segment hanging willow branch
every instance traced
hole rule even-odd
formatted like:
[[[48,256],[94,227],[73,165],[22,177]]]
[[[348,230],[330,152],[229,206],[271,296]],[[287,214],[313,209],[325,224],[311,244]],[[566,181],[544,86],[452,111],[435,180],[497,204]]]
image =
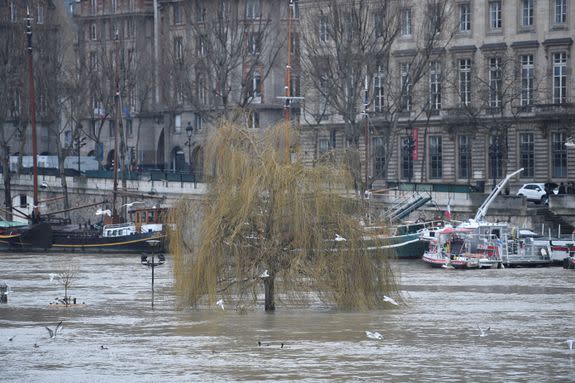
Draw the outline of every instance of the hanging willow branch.
[[[223,124],[211,139],[206,151],[209,164],[214,164],[215,174],[203,201],[181,200],[173,210],[171,217],[177,228],[170,236],[170,248],[174,258],[176,288],[182,304],[196,305],[206,298],[212,303],[221,296],[240,305],[253,304],[262,290],[261,273],[267,270],[276,281],[276,289],[281,292],[282,301],[301,302],[313,292],[322,300],[343,309],[365,309],[381,306],[383,294],[393,294],[397,290],[394,275],[383,250],[368,251],[359,222],[364,213],[360,200],[349,196],[354,181],[349,173],[333,163],[307,167],[300,161],[284,162],[281,136],[282,126],[263,132],[238,128],[229,124]],[[346,241],[334,241],[336,234],[346,237]]]

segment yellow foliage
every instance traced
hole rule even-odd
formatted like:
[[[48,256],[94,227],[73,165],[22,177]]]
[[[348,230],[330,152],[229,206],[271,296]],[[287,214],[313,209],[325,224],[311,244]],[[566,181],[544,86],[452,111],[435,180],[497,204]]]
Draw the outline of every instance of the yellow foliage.
[[[206,150],[208,166],[216,170],[210,181],[207,194],[202,201],[181,200],[173,210],[170,219],[178,227],[170,234],[170,250],[173,254],[176,288],[182,304],[196,305],[206,298],[212,303],[221,296],[241,307],[254,302],[264,285],[260,276],[266,269],[275,280],[276,289],[281,292],[281,299],[300,303],[312,293],[342,309],[365,309],[381,306],[383,294],[393,293],[397,291],[394,275],[383,250],[369,251],[363,237],[363,231],[359,221],[364,215],[362,202],[351,194],[353,179],[348,172],[333,164],[325,163],[306,168],[300,160],[286,161],[282,138],[285,126],[281,125],[264,131],[243,129],[224,122],[210,140]],[[346,241],[335,241],[336,234],[346,237]]]

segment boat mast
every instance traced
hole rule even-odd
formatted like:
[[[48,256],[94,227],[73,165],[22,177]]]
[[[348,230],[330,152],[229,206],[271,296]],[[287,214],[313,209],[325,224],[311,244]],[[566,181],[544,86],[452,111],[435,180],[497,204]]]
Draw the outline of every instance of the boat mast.
[[[284,115],[285,124],[284,131],[285,155],[286,164],[289,161],[289,154],[290,150],[289,137],[290,113],[291,82],[291,61],[292,39],[292,15],[294,4],[293,0],[289,0],[287,19],[287,62],[285,74],[285,92]]]
[[[112,223],[118,223],[119,221],[118,213],[116,207],[118,184],[118,136],[120,120],[120,99],[119,76],[119,36],[118,31],[116,31],[115,38],[116,46],[115,69],[115,86],[116,90],[115,97],[115,108],[114,141],[114,156],[113,179],[112,211]]]
[[[31,123],[32,156],[33,162],[33,202],[32,223],[38,223],[40,220],[40,213],[38,207],[38,184],[37,161],[37,146],[36,123],[35,89],[34,83],[33,70],[32,34],[31,19],[29,8],[27,8],[26,26],[28,61],[29,92]]]

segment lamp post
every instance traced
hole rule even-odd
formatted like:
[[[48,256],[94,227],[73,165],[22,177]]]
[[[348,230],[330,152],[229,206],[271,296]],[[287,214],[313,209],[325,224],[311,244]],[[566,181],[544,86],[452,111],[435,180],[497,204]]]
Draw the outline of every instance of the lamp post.
[[[190,174],[194,173],[193,172],[192,163],[191,152],[192,140],[193,128],[190,121],[189,120],[186,129],[188,140],[185,144],[188,148],[189,171]]]
[[[165,258],[163,254],[158,254],[158,262],[155,262],[154,255],[154,251],[160,242],[160,240],[150,240],[146,241],[152,249],[151,261],[149,260],[147,255],[141,255],[141,264],[148,267],[151,267],[152,271],[151,288],[151,304],[152,310],[154,307],[154,281],[155,275],[154,270],[156,266],[164,265],[165,261]]]
[[[406,133],[407,137],[403,141],[403,148],[404,152],[407,156],[407,174],[409,183],[411,184],[413,173],[413,152],[415,145],[414,140],[412,136],[412,132],[410,128],[406,126]]]
[[[500,154],[500,150],[499,141],[497,137],[493,135],[491,142],[489,146],[489,153],[491,160],[491,167],[493,180],[493,184],[492,189],[495,189],[496,185],[497,174],[498,166],[498,159]]]

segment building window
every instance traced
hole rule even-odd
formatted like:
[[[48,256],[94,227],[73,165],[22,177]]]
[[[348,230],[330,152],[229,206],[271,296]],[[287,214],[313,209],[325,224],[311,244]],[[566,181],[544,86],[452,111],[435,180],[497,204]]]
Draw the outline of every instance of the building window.
[[[248,37],[248,50],[250,54],[254,56],[259,54],[260,52],[261,37],[260,33],[254,32],[255,33],[250,33]]]
[[[566,102],[566,87],[567,77],[566,73],[567,67],[567,52],[561,52],[559,53],[553,53],[553,104],[561,104]]]
[[[330,134],[330,148],[335,149],[336,147],[337,140],[335,139],[337,138],[336,129],[331,129]]]
[[[373,84],[373,103],[374,111],[379,113],[383,112],[384,104],[384,75],[382,66],[377,66],[377,71],[374,75]]]
[[[97,27],[95,23],[92,23],[90,26],[90,39],[93,40],[97,40]]]
[[[489,174],[490,178],[494,179],[501,178],[503,174],[503,162],[504,148],[503,143],[501,137],[490,135],[489,156]]]
[[[567,177],[567,150],[565,146],[566,134],[558,132],[554,132],[552,135],[552,149],[551,147],[552,154],[552,177]]]
[[[459,77],[458,81],[459,85],[459,94],[460,102],[462,106],[466,106],[470,105],[471,101],[471,59],[459,59]]]
[[[527,106],[533,104],[534,78],[534,56],[530,54],[520,56],[521,70],[521,97],[520,102],[521,106]]]
[[[554,18],[554,24],[565,24],[567,21],[567,0],[554,0],[554,12],[553,10]]]
[[[117,0],[111,0],[111,9],[112,13],[116,13],[117,11]]]
[[[206,45],[205,40],[206,42],[206,37],[202,35],[198,35],[196,41],[196,48],[198,57],[206,57]]]
[[[401,103],[401,110],[405,112],[411,111],[412,103],[412,86],[410,72],[410,63],[402,63],[400,67],[401,75],[401,90],[402,94]]]
[[[174,3],[172,6],[173,12],[173,16],[174,24],[182,24],[183,22],[183,17],[181,8],[179,3]]]
[[[318,146],[319,154],[323,154],[327,152],[330,148],[330,143],[329,139],[325,138],[321,138],[323,139],[319,139]]]
[[[92,71],[96,70],[97,66],[97,55],[95,51],[93,51],[89,53],[89,69]]]
[[[502,77],[501,61],[501,57],[493,57],[489,59],[489,104],[490,108],[500,108],[501,106]]]
[[[406,37],[410,37],[412,34],[412,9],[410,8],[405,8],[402,10],[401,19],[401,32],[402,36]]]
[[[115,122],[114,120],[110,120],[108,121],[109,125],[109,137],[115,137]]]
[[[245,15],[246,19],[256,19],[260,18],[261,14],[261,7],[260,0],[246,0],[246,4]]]
[[[430,136],[429,138],[430,172],[430,179],[438,179],[442,178],[442,136]]]
[[[470,140],[469,136],[465,135],[459,135],[458,138],[458,178],[463,179],[469,179],[471,176],[470,170],[471,166],[471,149]]]
[[[532,27],[534,24],[534,0],[522,0],[521,7],[521,26],[525,28],[526,27]]]
[[[255,111],[251,111],[248,116],[248,127],[254,129],[256,129],[260,127],[260,118],[259,113]]]
[[[521,133],[520,136],[520,154],[519,152],[521,167],[525,170],[521,173],[521,177],[526,178],[534,178],[534,137],[533,133]]]
[[[469,3],[461,3],[463,4],[459,4],[459,31],[462,32],[470,32],[471,30],[471,7]]]
[[[201,115],[197,113],[194,113],[195,129],[197,131],[201,131],[203,128],[203,119]]]
[[[10,21],[14,23],[15,22],[17,21],[17,8],[13,1],[12,3],[11,1],[10,6]]]
[[[492,30],[500,30],[502,27],[502,2],[499,0],[495,1],[489,1],[489,28]]]
[[[402,143],[401,148],[401,175],[402,179],[407,179],[411,181],[413,177],[413,142],[411,136],[404,136],[401,140]]]
[[[96,0],[91,0],[91,10],[92,14],[96,14],[98,6],[98,1]]]
[[[42,5],[38,5],[37,8],[37,24],[44,24],[45,19],[44,16],[44,8]]]
[[[261,76],[259,72],[255,71],[254,72],[251,79],[251,84],[250,95],[252,98],[252,102],[256,103],[260,103],[262,102],[261,81]]]
[[[430,63],[429,83],[430,87],[429,97],[430,107],[432,111],[437,111],[441,109],[441,70],[439,62],[435,61]]]
[[[328,17],[324,15],[322,15],[319,20],[319,37],[320,41],[325,42],[329,41],[329,30]]]
[[[174,37],[174,56],[177,61],[181,63],[183,60],[184,55],[183,50],[183,41],[182,37],[177,36],[179,37]]]
[[[385,178],[385,158],[384,139],[381,137],[375,137],[372,139],[373,161],[373,179],[381,180]]]

